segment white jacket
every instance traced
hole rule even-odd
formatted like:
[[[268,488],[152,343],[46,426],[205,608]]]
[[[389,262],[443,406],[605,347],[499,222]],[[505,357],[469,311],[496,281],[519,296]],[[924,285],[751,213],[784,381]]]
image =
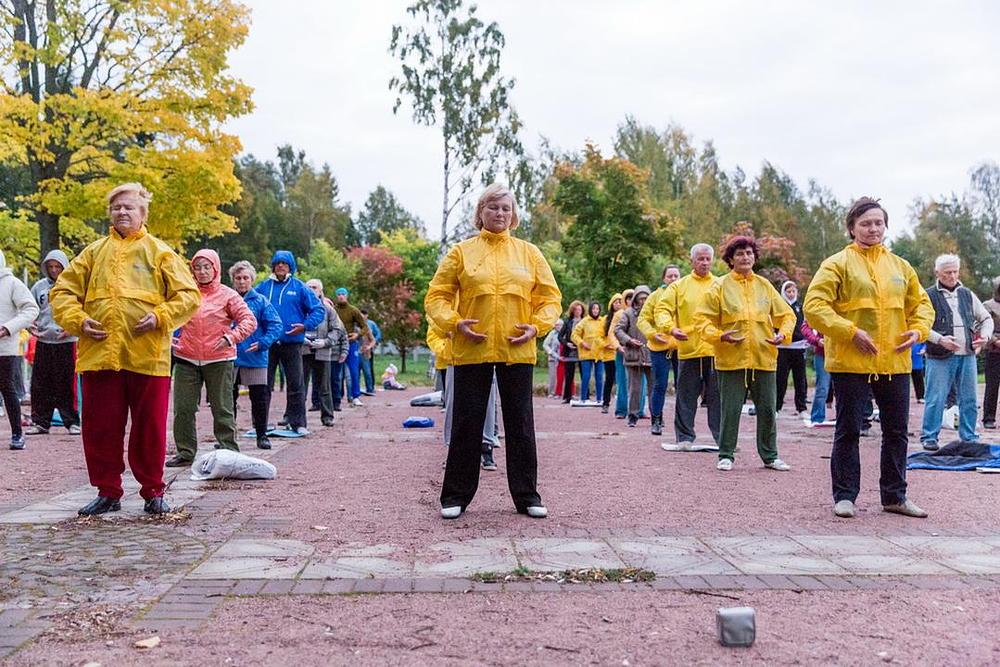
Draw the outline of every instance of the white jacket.
[[[19,332],[31,325],[39,314],[39,309],[27,286],[15,277],[10,269],[6,267],[5,255],[0,250],[0,326],[6,329],[10,335],[0,338],[0,356],[19,356]]]

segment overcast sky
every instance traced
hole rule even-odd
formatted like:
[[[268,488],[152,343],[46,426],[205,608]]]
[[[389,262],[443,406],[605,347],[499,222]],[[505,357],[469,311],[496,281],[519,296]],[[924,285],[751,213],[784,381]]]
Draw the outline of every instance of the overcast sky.
[[[504,72],[518,81],[512,99],[526,125],[523,141],[532,149],[544,135],[557,147],[575,150],[591,139],[610,155],[616,126],[629,114],[659,129],[676,122],[700,143],[712,139],[727,171],[738,165],[754,175],[765,159],[787,172],[803,187],[813,177],[843,200],[863,194],[882,196],[898,234],[912,199],[965,190],[970,169],[984,160],[1000,161],[1000,2],[697,2],[577,0],[481,0],[478,15],[498,22],[507,40],[502,62]],[[229,123],[229,129],[241,137],[245,151],[273,160],[276,146],[286,142],[304,150],[315,164],[329,163],[338,180],[343,198],[356,212],[379,183],[390,189],[437,234],[441,220],[440,130],[413,124],[408,111],[392,114],[393,97],[386,84],[399,67],[388,52],[391,24],[406,20],[405,3],[392,0],[244,0],[254,11],[249,40],[231,57],[234,73],[254,88],[255,113]]]

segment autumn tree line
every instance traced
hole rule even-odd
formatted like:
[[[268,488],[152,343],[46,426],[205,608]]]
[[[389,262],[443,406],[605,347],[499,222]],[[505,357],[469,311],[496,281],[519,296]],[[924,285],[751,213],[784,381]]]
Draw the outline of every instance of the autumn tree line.
[[[523,223],[516,233],[542,247],[566,297],[602,301],[625,286],[654,282],[666,262],[686,266],[687,247],[698,241],[719,245],[734,233],[753,233],[761,247],[758,270],[777,284],[789,277],[804,285],[822,260],[848,242],[842,224],[847,203],[815,180],[797,180],[766,160],[754,171],[724,170],[712,140],[698,140],[678,124],[659,127],[630,116],[621,121],[609,146],[556,147],[543,138],[533,150],[526,148],[515,103],[516,80],[503,71],[504,32],[463,0],[416,0],[387,32],[387,48],[400,62],[399,74],[383,84],[395,95],[391,110],[440,131],[443,147],[440,220],[422,221],[404,207],[388,188],[379,184],[357,208],[342,200],[335,172],[351,166],[318,164],[301,147],[281,146],[272,157],[242,154],[239,138],[223,132],[223,121],[253,111],[252,88],[231,75],[227,58],[251,30],[249,9],[234,0],[0,0],[0,245],[10,266],[34,279],[40,257],[56,246],[73,254],[107,230],[104,196],[114,184],[137,179],[155,194],[148,223],[153,233],[188,253],[204,247],[216,248],[226,265],[246,258],[264,272],[274,249],[290,249],[300,260],[302,278],[320,277],[328,289],[349,285],[354,302],[369,306],[387,338],[408,351],[424,337],[423,296],[443,248],[473,232],[470,209],[480,186],[493,180],[507,181],[517,195]],[[986,298],[1000,269],[1000,167],[993,161],[972,166],[966,191],[913,201],[909,211],[892,211],[890,230],[905,229],[891,244],[929,284],[935,255],[951,251],[962,257],[963,282]],[[438,238],[427,237],[432,223]]]

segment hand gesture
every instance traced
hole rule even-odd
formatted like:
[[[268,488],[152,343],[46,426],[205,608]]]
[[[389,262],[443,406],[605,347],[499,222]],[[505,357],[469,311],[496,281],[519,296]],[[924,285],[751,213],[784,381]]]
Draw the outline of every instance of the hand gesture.
[[[583,349],[588,351],[592,349],[592,346],[589,344],[585,342],[583,342],[582,345]]]
[[[901,344],[895,347],[895,352],[902,352],[910,348],[918,342],[919,338],[919,333],[914,330],[910,330],[903,332],[900,337],[903,341]]]
[[[294,323],[288,331],[285,332],[286,335],[293,336],[303,333],[305,331],[305,327],[303,323]]]
[[[878,350],[872,339],[868,333],[862,329],[858,329],[853,337],[853,342],[855,346],[862,354],[871,355],[873,356],[878,354]]]
[[[520,336],[508,336],[507,339],[511,345],[520,345],[532,339],[537,335],[537,329],[534,325],[528,324],[516,324],[515,328],[522,332]],[[588,344],[584,343],[586,350],[591,348]]]
[[[655,333],[653,337],[655,341],[656,341],[662,344],[666,344],[669,343],[669,338],[667,335],[660,333]]]
[[[775,346],[780,345],[783,341],[785,336],[781,333],[777,333],[774,337],[765,340],[767,343]]]
[[[103,325],[99,322],[91,318],[85,318],[81,327],[83,334],[95,340],[101,341],[108,337],[108,333],[103,329]]]
[[[737,329],[732,329],[723,332],[720,338],[722,341],[732,344],[740,344],[746,337]]]
[[[158,325],[158,321],[157,317],[153,312],[149,312],[142,318],[138,322],[133,329],[135,333],[143,333],[155,330]]]
[[[687,334],[681,329],[676,327],[671,330],[670,335],[676,339],[680,341],[687,341],[689,338]]]
[[[472,342],[479,343],[486,340],[487,336],[472,330],[471,326],[479,323],[479,319],[465,319],[459,321],[456,326],[457,331]]]

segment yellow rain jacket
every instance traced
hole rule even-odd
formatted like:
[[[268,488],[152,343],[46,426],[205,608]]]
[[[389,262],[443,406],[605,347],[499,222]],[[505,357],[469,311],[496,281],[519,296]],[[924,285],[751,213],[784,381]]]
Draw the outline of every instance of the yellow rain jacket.
[[[426,339],[427,345],[431,349],[435,356],[435,370],[443,370],[452,364],[452,345],[451,338],[449,337],[432,324],[428,323]]]
[[[934,309],[915,272],[907,261],[893,254],[882,245],[864,248],[852,243],[843,250],[824,260],[809,286],[804,303],[805,318],[811,326],[825,335],[825,362],[827,370],[833,372],[875,374],[902,374],[911,372],[911,353],[909,349],[898,352],[893,349],[902,342],[901,336],[907,330],[917,330],[921,341],[926,339],[935,316]],[[853,344],[853,336],[860,328],[870,335],[879,352],[875,356],[864,354]]]
[[[746,275],[731,272],[717,280],[705,296],[695,315],[696,325],[700,330],[702,340],[712,344],[715,352],[715,365],[718,370],[728,371],[749,369],[767,371],[776,371],[778,351],[776,346],[765,341],[775,337],[775,330],[784,335],[784,342],[791,342],[796,318],[794,312],[768,280],[752,272]],[[727,330],[737,330],[746,337],[737,344],[721,341],[721,335]]]
[[[657,302],[653,312],[654,327],[657,331],[668,332],[678,327],[688,335],[688,341],[677,341],[678,359],[686,359],[714,356],[714,349],[710,343],[702,340],[700,332],[695,325],[695,314],[705,295],[717,279],[714,275],[710,274],[702,278],[693,272],[669,285],[662,296]]]
[[[578,349],[578,356],[580,360],[586,360],[603,361],[606,351],[605,346],[609,344],[608,338],[605,334],[604,329],[606,321],[606,316],[602,316],[595,319],[587,314],[574,328],[571,335],[571,339]],[[591,349],[584,348],[583,343],[587,343]],[[613,349],[611,351],[613,360]]]
[[[623,299],[622,293],[617,293],[612,296],[607,305],[607,314],[603,317],[611,319],[611,324],[608,328],[608,334],[606,338],[606,343],[601,357],[601,361],[614,361],[616,353],[620,346],[616,336],[614,334],[614,326],[618,315],[622,310],[612,313],[612,305],[616,299]]]
[[[514,325],[531,323],[537,330],[537,336],[542,337],[552,328],[561,311],[561,294],[548,264],[540,250],[531,243],[512,237],[508,230],[498,234],[482,229],[479,235],[456,244],[443,259],[431,281],[425,300],[425,312],[433,324],[443,331],[452,333],[453,365],[488,363],[536,363],[537,348],[534,340],[512,347],[506,338],[523,334]],[[472,329],[487,336],[485,341],[475,343],[457,331],[456,326],[461,319],[479,319]],[[458,296],[457,309],[452,305],[456,292]]]
[[[668,334],[669,330],[660,330],[655,324],[655,311],[657,303],[662,299],[667,292],[668,286],[661,285],[648,296],[638,317],[637,326],[646,338],[647,346],[650,351],[662,352],[677,349],[678,341]],[[653,336],[658,333],[666,334],[668,340],[665,344],[658,341]]]
[[[57,323],[72,335],[79,337],[77,371],[124,370],[155,376],[170,376],[170,347],[172,331],[187,322],[200,306],[200,294],[187,263],[165,243],[149,234],[144,225],[138,232],[124,238],[112,227],[107,236],[87,246],[66,268],[50,291],[50,300],[53,316]],[[100,342],[82,334],[82,322],[88,317],[101,323],[108,337]],[[150,311],[157,316],[157,329],[139,334],[132,329]]]

